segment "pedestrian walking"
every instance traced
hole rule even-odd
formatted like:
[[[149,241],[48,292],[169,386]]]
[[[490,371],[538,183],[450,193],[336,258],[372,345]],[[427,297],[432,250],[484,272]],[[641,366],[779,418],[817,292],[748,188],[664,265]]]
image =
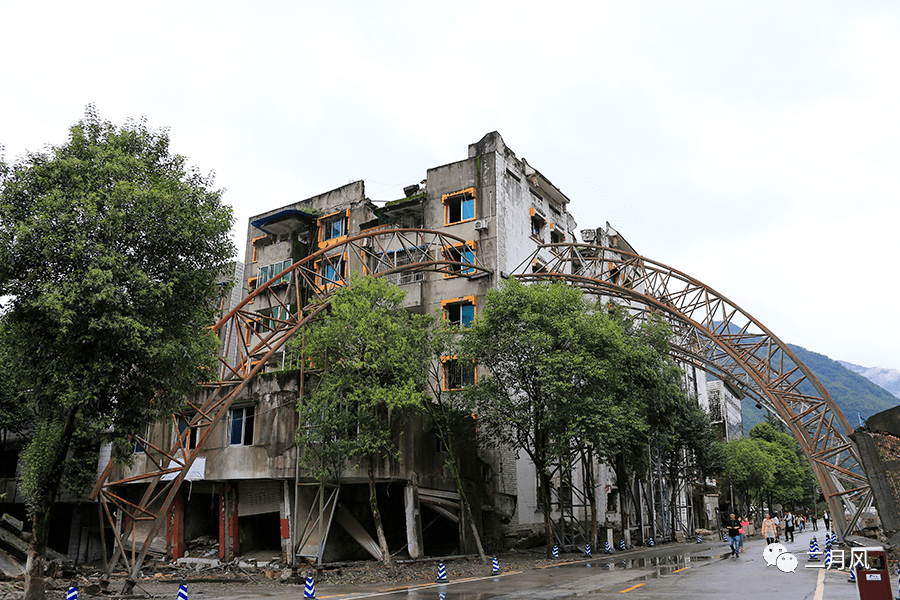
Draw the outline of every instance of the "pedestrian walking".
[[[829,531],[829,516],[826,509],[823,512],[823,518],[824,526],[826,531]]]
[[[785,542],[794,542],[795,516],[788,510],[785,515]]]
[[[805,528],[806,521],[806,517],[805,513],[799,516],[798,523],[798,531],[802,534]]]
[[[775,522],[770,513],[766,513],[765,518],[762,523],[762,535],[766,540],[767,545],[775,542],[776,536],[776,529]]]
[[[740,520],[741,527],[739,531],[740,535],[739,549],[739,553],[743,552],[744,546],[744,541],[745,535],[747,535],[749,531],[749,521],[747,517],[742,517]]]
[[[740,535],[741,523],[736,517],[735,513],[731,513],[729,518],[725,524],[728,530],[728,536],[732,554],[736,558],[739,554]]]
[[[817,520],[818,518],[816,512],[813,512],[812,517],[811,515],[812,524],[812,528],[813,532],[818,530],[817,524]]]
[[[775,527],[775,541],[778,542],[780,541],[780,531],[781,525],[780,520],[776,512],[773,516]]]

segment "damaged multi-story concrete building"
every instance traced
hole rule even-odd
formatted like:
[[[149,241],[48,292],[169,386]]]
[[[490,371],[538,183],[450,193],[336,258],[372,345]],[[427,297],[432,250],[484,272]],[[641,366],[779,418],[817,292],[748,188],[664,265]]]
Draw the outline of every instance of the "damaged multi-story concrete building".
[[[465,325],[477,317],[489,289],[498,288],[505,277],[523,268],[540,270],[548,258],[535,250],[547,244],[576,242],[576,223],[569,209],[570,199],[537,169],[517,156],[494,131],[470,146],[464,159],[429,169],[422,183],[404,188],[404,198],[378,204],[367,197],[364,182],[357,181],[250,218],[243,268],[235,270],[240,294],[223,304],[223,313],[241,301],[254,323],[246,335],[259,336],[296,307],[251,296],[260,285],[288,285],[289,275],[272,280],[293,265],[318,252],[317,260],[305,268],[312,286],[325,291],[352,272],[369,274],[371,268],[345,249],[344,241],[362,234],[400,228],[446,232],[460,242],[444,247],[444,259],[458,265],[449,272],[401,271],[385,276],[406,293],[404,304],[409,311],[443,314],[449,321]],[[287,352],[280,352],[235,398],[226,417],[210,427],[191,429],[192,414],[185,414],[169,422],[149,425],[145,438],[158,448],[172,447],[181,432],[186,446],[193,447],[206,438],[168,512],[165,536],[157,536],[156,549],[175,558],[183,555],[186,542],[201,535],[217,538],[223,560],[254,549],[280,553],[285,560],[315,557],[327,561],[380,556],[368,504],[368,478],[365,472],[344,472],[340,484],[321,493],[320,484],[298,468],[296,434],[299,421],[297,407],[311,376],[294,367]],[[474,552],[474,540],[440,441],[423,418],[413,419],[399,439],[402,460],[380,460],[374,473],[390,551],[412,558]],[[489,549],[505,548],[543,527],[534,465],[512,450],[467,448],[459,460],[467,497],[472,501],[476,526]],[[629,493],[641,499],[631,530],[620,531],[620,486],[608,466],[595,464],[599,516],[609,541],[614,530],[629,542],[653,536],[653,491],[635,487]],[[554,481],[554,517],[561,543],[573,543],[579,538],[576,525],[589,520],[582,473],[573,465]],[[455,389],[478,380],[478,367],[464,366],[450,357],[442,363],[444,389]],[[126,482],[155,466],[145,447],[137,443],[132,466],[114,466],[110,479]],[[585,242],[632,250],[610,226],[586,231]],[[680,484],[678,516],[686,530],[695,524],[689,507],[695,502],[689,487]],[[706,397],[704,373],[689,368],[684,385],[698,401]],[[393,246],[383,250],[391,265],[400,266],[416,252],[414,247]],[[122,486],[121,496],[136,503],[144,485],[136,479]],[[146,526],[139,524],[133,538],[141,540]],[[478,262],[480,269],[465,266]]]

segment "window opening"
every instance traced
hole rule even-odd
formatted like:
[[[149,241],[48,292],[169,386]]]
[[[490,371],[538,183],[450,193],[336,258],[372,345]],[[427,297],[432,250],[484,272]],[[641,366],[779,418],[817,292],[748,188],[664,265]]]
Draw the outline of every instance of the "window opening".
[[[546,219],[540,211],[534,207],[529,208],[531,228],[530,233],[531,237],[543,242],[544,228],[546,225]]]
[[[327,257],[317,262],[317,286],[320,291],[329,291],[339,286],[343,285],[346,275],[346,266],[345,255],[337,255],[339,256]]]
[[[476,215],[476,200],[475,187],[451,194],[447,194],[442,197],[443,202],[445,206],[445,225],[448,225],[474,219]]]
[[[446,301],[442,302],[445,317],[450,324],[462,327],[469,327],[474,319],[476,314],[475,296],[468,296],[470,297],[461,298],[457,300]]]
[[[177,421],[177,431],[180,439],[180,443],[184,445],[184,449],[189,451],[197,446],[199,427],[192,427],[188,424],[194,415],[179,415]],[[190,431],[186,436],[183,432],[190,427]]]
[[[258,281],[264,283],[269,281],[269,279],[291,266],[294,262],[290,259],[277,262],[259,268]],[[276,285],[284,283],[289,283],[291,278],[291,274],[290,272],[276,281],[272,281],[272,285]]]
[[[456,263],[464,263],[470,265],[474,265],[476,260],[475,241],[470,241],[465,244],[460,244],[444,249],[444,257],[446,261]],[[444,277],[453,277],[459,275],[465,275],[475,273],[474,267],[468,267],[461,264],[446,265],[451,274],[445,274]]]
[[[443,360],[443,373],[444,377],[443,386],[443,390],[447,391],[461,389],[464,387],[475,384],[477,379],[475,366],[471,362],[461,361],[455,357],[451,357]]]
[[[232,409],[231,414],[230,445],[235,446],[249,446],[253,444],[253,440],[255,413],[255,406],[246,406]]]
[[[321,247],[330,242],[346,237],[348,231],[347,222],[348,222],[349,210],[347,210],[322,217],[318,219],[319,231],[319,246]]]

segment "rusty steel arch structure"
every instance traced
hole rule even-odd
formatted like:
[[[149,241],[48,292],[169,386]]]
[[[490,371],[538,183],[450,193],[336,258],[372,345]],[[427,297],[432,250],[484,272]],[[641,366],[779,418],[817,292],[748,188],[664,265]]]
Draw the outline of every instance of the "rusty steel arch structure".
[[[872,505],[872,492],[861,466],[857,449],[849,438],[852,429],[840,409],[817,378],[785,343],[738,305],[701,282],[673,268],[622,249],[574,244],[549,244],[536,249],[511,275],[524,281],[547,281],[562,280],[593,295],[615,298],[624,303],[637,315],[655,313],[663,316],[673,329],[672,354],[678,360],[698,367],[729,383],[755,400],[785,423],[802,448],[813,469],[837,529],[843,537],[854,525],[862,509]],[[845,518],[845,508],[852,517]]]
[[[195,460],[202,452],[213,425],[225,418],[236,396],[285,349],[287,341],[328,307],[332,293],[348,284],[351,273],[388,277],[403,273],[434,272],[455,277],[478,278],[492,273],[477,258],[475,250],[463,239],[438,231],[381,227],[369,230],[357,236],[338,240],[295,263],[260,285],[213,327],[220,340],[219,366],[216,375],[201,385],[207,390],[198,403],[187,402],[194,415],[186,427],[179,433],[170,449],[158,448],[148,440],[136,436],[135,442],[142,446],[153,467],[140,474],[124,478],[111,478],[115,462],[109,461],[89,496],[98,499],[103,513],[113,528],[116,549],[107,567],[107,575],[121,558],[125,561],[131,580],[135,579],[177,493]],[[146,483],[140,502],[133,503],[117,494],[117,486]],[[127,538],[136,534],[136,522],[150,522],[149,530],[138,551],[135,543],[127,544]],[[118,509],[126,524],[124,531],[119,533],[114,509]],[[188,440],[193,428],[202,431],[193,447]],[[171,419],[177,431],[177,414]],[[129,560],[128,545],[133,552]]]
[[[106,466],[91,494],[114,529],[116,551],[108,565],[108,571],[122,558],[134,580],[188,470],[203,449],[213,425],[224,418],[237,394],[282,351],[289,340],[328,306],[330,295],[348,283],[350,273],[403,278],[425,271],[473,279],[492,274],[465,240],[439,231],[381,227],[334,243],[300,260],[257,287],[213,327],[221,342],[218,372],[202,386],[207,390],[199,402],[188,404],[196,414],[168,451],[137,437],[155,468],[128,478],[112,479],[113,460]],[[785,344],[731,301],[693,278],[661,264],[616,248],[578,244],[551,244],[538,247],[510,276],[527,281],[561,280],[594,295],[618,298],[637,313],[662,313],[675,331],[671,351],[679,360],[701,367],[746,392],[788,424],[809,459],[842,535],[852,525],[844,517],[843,504],[862,507],[872,498],[854,446],[847,438],[851,427],[822,385]],[[130,561],[125,541],[140,521],[152,523],[139,551],[133,542]],[[130,502],[116,493],[118,486],[136,483],[147,484],[139,503]],[[116,529],[115,508],[127,518],[124,532]],[[188,442],[192,427],[202,432],[193,448]],[[798,389],[806,381],[815,391],[807,394]]]

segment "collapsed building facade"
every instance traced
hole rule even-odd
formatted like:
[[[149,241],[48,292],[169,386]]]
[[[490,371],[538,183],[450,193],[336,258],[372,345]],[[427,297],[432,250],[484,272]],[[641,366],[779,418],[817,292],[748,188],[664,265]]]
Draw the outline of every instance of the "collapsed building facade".
[[[223,314],[238,302],[245,302],[260,285],[288,285],[291,276],[279,276],[293,264],[319,253],[308,275],[319,292],[337,287],[349,273],[372,274],[372,268],[347,251],[341,243],[355,235],[405,228],[445,231],[461,242],[444,248],[444,259],[458,264],[450,272],[402,271],[385,276],[405,292],[404,308],[419,313],[442,313],[447,320],[464,325],[476,318],[487,292],[523,266],[538,272],[552,259],[544,245],[576,242],[576,224],[568,210],[569,198],[523,158],[518,158],[495,131],[469,147],[466,159],[429,169],[424,181],[404,189],[404,197],[380,206],[368,199],[362,180],[250,218],[244,264],[234,271],[238,285],[233,296],[223,295]],[[166,514],[166,526],[153,542],[153,551],[176,558],[184,554],[186,542],[203,535],[219,541],[218,557],[226,560],[253,550],[271,551],[292,562],[304,558],[331,561],[380,556],[368,503],[368,475],[365,470],[343,472],[339,485],[323,487],[299,468],[295,438],[300,419],[297,408],[314,375],[302,372],[287,352],[280,352],[247,384],[231,405],[227,416],[208,427],[194,427],[192,413],[177,414],[171,422],[151,424],[135,447],[132,465],[99,466],[113,479],[125,482],[118,494],[135,505],[145,490],[140,475],[160,466],[158,449],[180,445],[200,449]],[[474,539],[441,443],[422,417],[396,432],[402,459],[379,461],[375,468],[376,490],[390,552],[413,558],[475,552]],[[709,503],[693,493],[690,482],[651,478],[649,489],[636,481],[618,483],[611,468],[599,463],[586,466],[575,459],[557,475],[552,492],[555,534],[561,546],[584,543],[589,516],[584,468],[593,469],[598,509],[606,540],[621,537],[630,545],[673,530],[686,531],[706,525],[698,502]],[[487,549],[498,550],[516,543],[544,527],[535,467],[512,450],[468,447],[459,459],[465,492],[473,507],[475,524]],[[260,337],[296,306],[270,303],[261,295],[248,305],[254,322],[245,335]],[[443,389],[456,389],[478,380],[478,366],[468,367],[449,357],[442,362]],[[621,235],[609,226],[582,232],[585,242],[633,251]],[[701,406],[708,405],[705,373],[691,367],[685,370],[685,389]],[[395,267],[413,259],[417,248],[395,244],[382,252]],[[130,540],[142,541],[150,523],[117,524]],[[621,526],[622,485],[635,500],[626,529]],[[468,268],[476,260],[484,269]],[[674,496],[677,507],[665,505]]]

